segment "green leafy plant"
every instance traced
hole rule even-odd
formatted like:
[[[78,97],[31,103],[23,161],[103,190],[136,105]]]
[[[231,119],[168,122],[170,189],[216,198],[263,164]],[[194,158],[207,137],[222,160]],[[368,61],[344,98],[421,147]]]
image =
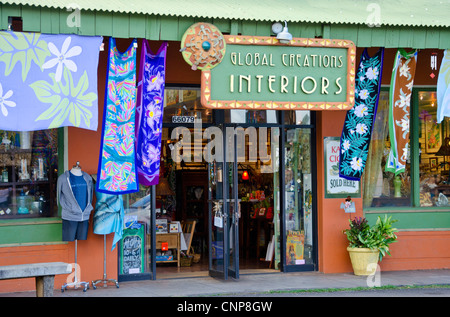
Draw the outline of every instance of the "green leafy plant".
[[[346,235],[349,242],[349,247],[354,248],[368,248],[374,250],[379,250],[379,260],[381,261],[386,254],[391,255],[389,251],[389,245],[397,240],[395,232],[399,231],[391,225],[398,221],[393,219],[389,216],[385,215],[384,218],[378,217],[376,223],[371,227],[368,223],[367,219],[363,217],[357,217],[352,220],[349,220],[349,228],[342,231]]]

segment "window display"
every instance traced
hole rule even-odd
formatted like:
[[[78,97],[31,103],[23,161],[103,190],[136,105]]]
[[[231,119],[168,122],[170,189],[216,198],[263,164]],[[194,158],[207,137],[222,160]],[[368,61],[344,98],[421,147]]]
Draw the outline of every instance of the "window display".
[[[363,201],[364,207],[406,206],[425,207],[440,207],[449,205],[450,191],[449,177],[450,169],[450,119],[445,117],[440,124],[437,123],[436,106],[436,91],[414,90],[413,95],[417,103],[412,105],[418,118],[412,117],[410,131],[419,131],[414,135],[410,135],[410,140],[408,146],[409,150],[406,156],[405,172],[395,174],[385,170],[390,151],[389,134],[387,125],[388,91],[381,91],[379,105],[364,178],[364,192]],[[413,201],[411,193],[413,187],[419,191],[417,200]],[[412,159],[417,164],[418,168],[412,169]]]
[[[0,130],[0,166],[1,170],[0,189],[0,219],[32,218],[33,217],[53,217],[57,216],[56,195],[56,186],[58,174],[58,130],[56,129],[25,132],[7,131]]]
[[[312,185],[311,162],[311,133],[310,129],[288,129],[286,132],[285,155],[285,202],[286,214],[285,218],[286,242],[286,265],[296,265],[313,264],[313,237],[312,212],[313,208],[312,201]]]

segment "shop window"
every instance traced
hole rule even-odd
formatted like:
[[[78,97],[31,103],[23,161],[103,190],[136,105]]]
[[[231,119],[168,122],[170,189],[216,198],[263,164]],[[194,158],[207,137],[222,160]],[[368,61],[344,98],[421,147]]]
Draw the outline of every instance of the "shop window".
[[[284,119],[284,123],[287,125],[307,125],[311,124],[311,115],[309,110],[294,110],[292,111],[285,111]]]
[[[1,172],[0,187],[0,219],[12,219],[46,217],[53,217],[57,216],[58,210],[56,204],[56,186],[58,174],[58,129],[52,129],[50,130],[45,130],[26,132],[6,131],[0,130],[0,168]]]
[[[416,120],[411,114],[409,151],[405,171],[396,176],[385,169],[390,150],[388,119],[388,91],[381,91],[376,119],[373,130],[369,153],[363,180],[364,184],[363,207],[385,207],[389,206],[404,207],[412,206],[417,207],[433,207],[445,206],[450,196],[449,173],[449,166],[450,154],[448,149],[445,145],[450,142],[449,138],[449,119],[445,118],[439,125],[436,116],[437,104],[435,91],[424,91],[414,90],[411,106],[411,112],[417,114],[420,120]],[[411,169],[411,160],[420,168]],[[417,188],[419,192],[412,196],[412,188]],[[420,199],[414,199],[415,195]]]
[[[200,90],[192,88],[180,89],[182,88],[170,88],[166,87],[165,92],[164,105],[163,122],[166,123],[193,124],[195,119],[201,119],[203,123],[212,123],[213,119],[212,113],[213,113],[211,109],[205,108],[201,105],[200,96]]]
[[[449,172],[450,168],[450,119],[445,116],[441,123],[437,124],[437,104],[435,91],[418,91],[419,135],[420,155],[419,168],[420,172],[419,176],[420,184],[420,207],[441,206],[446,205],[446,199],[450,198]]]
[[[239,109],[235,110],[225,110],[225,123],[243,123],[252,124],[261,123],[278,124],[278,118],[277,114],[278,114],[276,110],[252,110]]]
[[[151,187],[140,186],[140,191],[135,193],[129,194],[123,196],[124,202],[124,225],[123,235],[119,245],[119,276],[122,278],[127,275],[141,274],[150,272],[150,228],[151,219],[150,214],[151,197],[150,192]]]

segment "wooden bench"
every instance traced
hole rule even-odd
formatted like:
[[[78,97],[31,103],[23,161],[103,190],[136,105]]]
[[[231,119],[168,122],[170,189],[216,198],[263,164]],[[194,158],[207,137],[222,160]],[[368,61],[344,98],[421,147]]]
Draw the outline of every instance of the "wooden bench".
[[[61,262],[51,262],[49,263],[39,263],[27,264],[4,266],[0,266],[0,280],[26,278],[35,277],[36,283],[36,297],[49,297],[53,296],[54,284],[54,276],[58,274],[70,274],[72,271],[72,267],[70,264]]]

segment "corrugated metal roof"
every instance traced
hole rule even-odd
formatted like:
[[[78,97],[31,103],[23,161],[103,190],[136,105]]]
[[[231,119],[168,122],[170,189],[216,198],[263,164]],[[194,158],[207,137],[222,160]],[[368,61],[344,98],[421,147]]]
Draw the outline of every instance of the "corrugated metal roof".
[[[367,22],[378,21],[381,25],[410,26],[450,27],[450,0],[337,0],[215,0],[79,0],[1,0],[2,4],[27,5],[63,9],[77,5],[82,10],[117,12],[135,14],[171,16],[201,18],[246,20],[275,22],[276,21],[345,24],[366,24]]]

